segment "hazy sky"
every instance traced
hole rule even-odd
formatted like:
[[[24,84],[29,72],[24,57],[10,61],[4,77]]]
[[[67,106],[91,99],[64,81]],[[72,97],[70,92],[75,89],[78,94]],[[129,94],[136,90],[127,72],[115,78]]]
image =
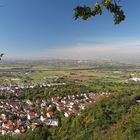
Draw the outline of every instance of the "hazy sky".
[[[122,4],[126,15],[126,20],[119,25],[114,25],[113,22],[112,15],[105,11],[103,16],[98,16],[86,21],[79,20],[75,21],[73,17],[73,8],[78,5],[88,4],[92,6],[92,3],[96,0],[0,0],[0,5],[3,5],[0,8],[0,51],[5,53],[5,58],[57,58],[80,59],[116,59],[125,58],[123,59],[131,58],[135,59],[136,58],[140,59],[140,20],[139,16],[140,12],[140,7],[139,9],[140,1],[138,0],[133,0],[127,1],[122,0]]]

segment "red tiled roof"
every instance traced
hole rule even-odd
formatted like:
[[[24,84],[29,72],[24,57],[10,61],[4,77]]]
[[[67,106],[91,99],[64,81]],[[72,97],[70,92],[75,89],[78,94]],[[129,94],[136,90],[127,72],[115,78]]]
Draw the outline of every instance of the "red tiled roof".
[[[35,116],[35,112],[29,112],[30,117],[31,116]]]
[[[48,111],[47,114],[49,114],[51,117],[54,113],[52,111]]]

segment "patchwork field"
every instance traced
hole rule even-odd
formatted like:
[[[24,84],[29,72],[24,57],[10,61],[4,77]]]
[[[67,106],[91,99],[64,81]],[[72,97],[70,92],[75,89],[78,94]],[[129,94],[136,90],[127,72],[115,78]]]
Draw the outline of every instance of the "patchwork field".
[[[140,74],[139,75],[140,72],[138,63],[129,63],[131,64],[123,63],[116,63],[96,64],[98,63],[92,64],[65,64],[61,64],[53,65],[55,64],[50,65],[44,64],[17,64],[13,63],[15,64],[1,64],[0,67],[0,74],[1,76],[0,81],[3,82],[10,82],[12,81],[16,83],[25,82],[36,82],[34,83],[43,82],[51,82],[56,80],[60,78],[63,78],[69,80],[81,80],[84,82],[93,82],[97,81],[111,83],[126,83],[131,76],[139,76]]]

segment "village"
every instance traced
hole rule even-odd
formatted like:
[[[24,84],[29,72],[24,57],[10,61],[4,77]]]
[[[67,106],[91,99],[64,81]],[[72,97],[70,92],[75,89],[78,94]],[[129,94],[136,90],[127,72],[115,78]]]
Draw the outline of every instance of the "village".
[[[3,134],[11,134],[24,133],[29,129],[33,130],[38,127],[45,126],[53,126],[58,127],[61,123],[61,119],[60,115],[61,113],[63,117],[68,118],[73,115],[80,115],[81,112],[87,108],[93,103],[101,97],[103,96],[107,96],[108,97],[111,93],[106,92],[92,93],[94,92],[86,93],[81,93],[72,95],[66,94],[68,95],[62,97],[58,95],[54,96],[53,97],[39,100],[37,99],[33,101],[29,99],[22,99],[22,94],[21,90],[28,88],[33,88],[38,85],[12,84],[1,84],[0,87],[0,133]],[[58,83],[46,84],[44,83],[39,85],[40,87],[59,86],[65,85],[65,83]],[[9,97],[10,94],[10,99]]]

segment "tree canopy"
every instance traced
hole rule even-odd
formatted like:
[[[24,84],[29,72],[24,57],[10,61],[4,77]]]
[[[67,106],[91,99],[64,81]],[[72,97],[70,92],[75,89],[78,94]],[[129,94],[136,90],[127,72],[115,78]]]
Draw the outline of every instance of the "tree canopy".
[[[121,6],[120,5],[120,0],[117,1],[117,2],[114,0],[115,1],[109,0],[102,0],[99,2],[94,3],[93,7],[91,7],[87,5],[82,6],[78,6],[74,8],[74,17],[75,19],[82,18],[80,19],[86,20],[91,17],[94,16],[98,15],[102,15],[103,11],[103,8],[107,9],[109,12],[113,14],[113,18],[114,24],[118,24],[124,20],[125,18],[125,16],[124,11],[123,11]]]

